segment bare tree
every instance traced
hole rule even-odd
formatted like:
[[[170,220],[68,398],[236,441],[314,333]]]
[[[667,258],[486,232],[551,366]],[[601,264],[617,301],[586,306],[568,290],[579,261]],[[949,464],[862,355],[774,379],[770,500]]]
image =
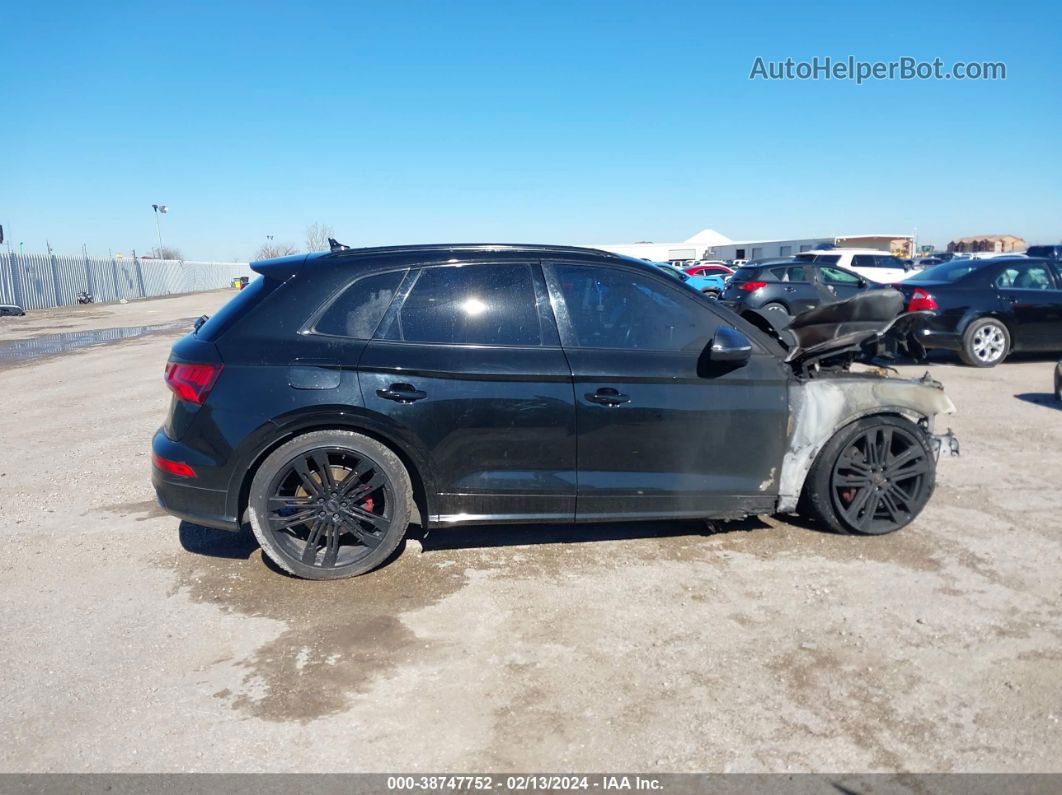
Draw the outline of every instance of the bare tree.
[[[168,246],[164,246],[160,249],[156,247],[152,250],[155,257],[159,259],[168,260],[183,260],[183,254],[179,249]]]
[[[277,243],[271,241],[260,246],[255,253],[254,259],[257,260],[269,259],[293,254],[297,251],[293,245],[286,243]]]
[[[330,249],[328,239],[335,237],[335,233],[332,227],[328,225],[316,222],[306,227],[306,246],[309,251],[322,251]]]

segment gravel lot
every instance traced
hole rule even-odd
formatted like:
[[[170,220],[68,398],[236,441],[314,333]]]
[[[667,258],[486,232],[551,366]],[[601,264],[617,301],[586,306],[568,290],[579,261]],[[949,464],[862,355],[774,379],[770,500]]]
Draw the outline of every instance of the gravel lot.
[[[171,331],[20,364],[0,362],[0,528],[5,551],[0,557],[0,771],[897,771],[1062,771],[1062,412],[1050,397],[1053,360],[1038,356],[980,372],[943,359],[930,367],[960,409],[949,422],[963,444],[962,458],[941,460],[937,495],[914,526],[882,538],[839,537],[771,517],[731,524],[715,534],[699,523],[452,530],[409,541],[391,566],[355,580],[321,584],[290,579],[264,563],[253,539],[184,525],[157,510],[149,480],[149,443],[170,399],[160,376],[176,332]],[[47,333],[171,322],[216,310],[231,290],[121,305],[63,308],[0,321],[0,343]]]

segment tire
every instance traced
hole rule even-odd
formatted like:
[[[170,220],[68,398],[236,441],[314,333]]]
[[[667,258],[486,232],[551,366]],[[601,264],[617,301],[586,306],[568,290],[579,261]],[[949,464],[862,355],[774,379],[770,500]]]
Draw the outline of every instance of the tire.
[[[413,505],[412,487],[409,474],[396,454],[380,442],[352,431],[326,430],[303,434],[282,445],[264,460],[252,480],[248,501],[249,522],[264,553],[278,566],[297,577],[316,580],[337,579],[363,574],[386,562],[404,537]]]
[[[844,534],[881,535],[899,530],[915,519],[927,503],[935,487],[935,461],[927,435],[921,428],[904,418],[882,415],[859,420],[839,430],[819,453],[808,475],[802,497],[813,518],[834,532]]]
[[[710,298],[718,299],[720,295],[720,291],[718,289],[710,288],[706,288],[701,292]]]
[[[789,313],[786,307],[781,302],[769,302],[761,307],[761,311],[778,311],[788,315]]]
[[[966,365],[978,367],[993,367],[1005,360],[1011,349],[1011,339],[1008,329],[1002,321],[994,318],[980,318],[969,325],[963,335],[960,357]]]

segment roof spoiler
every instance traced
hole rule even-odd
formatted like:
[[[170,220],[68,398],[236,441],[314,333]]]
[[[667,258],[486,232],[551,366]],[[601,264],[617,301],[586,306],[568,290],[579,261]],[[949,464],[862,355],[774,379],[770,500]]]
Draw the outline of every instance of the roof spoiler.
[[[252,270],[267,277],[283,281],[294,275],[310,255],[304,253],[294,255],[252,262],[250,266]]]

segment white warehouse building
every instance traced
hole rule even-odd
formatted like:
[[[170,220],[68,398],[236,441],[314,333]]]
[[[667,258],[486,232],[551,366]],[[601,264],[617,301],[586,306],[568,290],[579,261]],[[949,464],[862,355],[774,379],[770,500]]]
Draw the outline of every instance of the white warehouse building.
[[[590,247],[657,262],[700,260],[750,260],[772,257],[785,257],[816,248],[824,244],[831,244],[838,247],[875,249],[907,257],[913,249],[913,237],[909,235],[889,234],[874,234],[818,237],[797,239],[747,240],[735,241],[712,229],[705,229],[688,239],[680,242],[664,243],[647,242],[594,244]]]

